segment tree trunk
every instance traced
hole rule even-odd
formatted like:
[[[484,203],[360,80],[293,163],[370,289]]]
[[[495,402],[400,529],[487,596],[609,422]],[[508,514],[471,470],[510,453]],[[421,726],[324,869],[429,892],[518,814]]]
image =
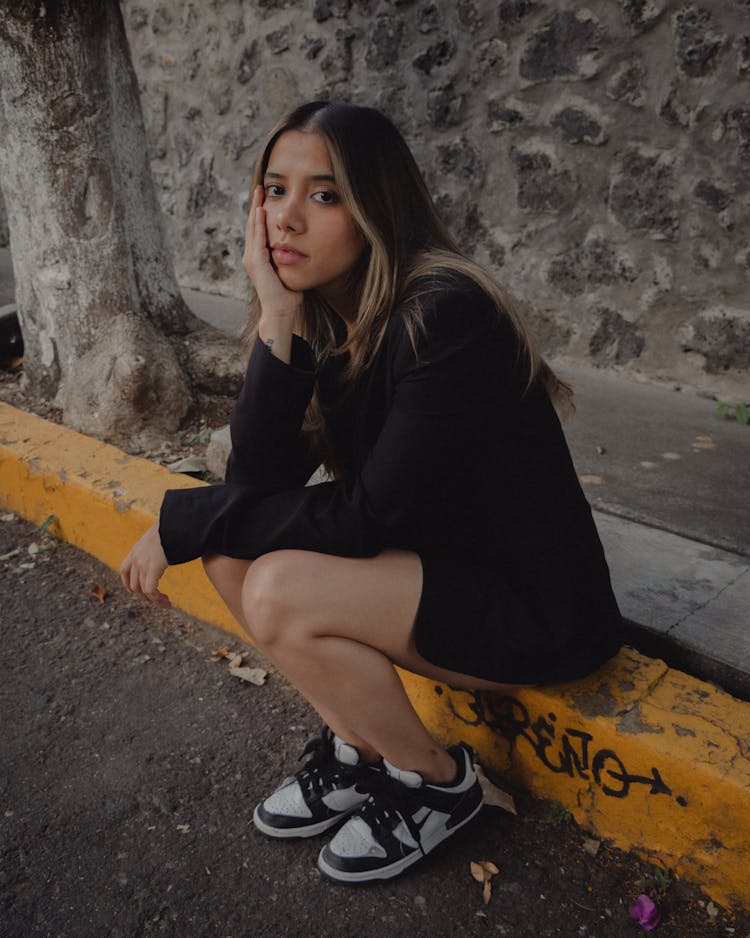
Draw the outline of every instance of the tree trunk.
[[[137,84],[117,0],[0,0],[0,172],[9,222],[19,316],[24,338],[24,379],[31,392],[54,399],[68,425],[106,439],[146,439],[176,430],[193,401],[183,365],[197,336],[203,331],[182,300],[165,245],[160,213],[151,176]]]

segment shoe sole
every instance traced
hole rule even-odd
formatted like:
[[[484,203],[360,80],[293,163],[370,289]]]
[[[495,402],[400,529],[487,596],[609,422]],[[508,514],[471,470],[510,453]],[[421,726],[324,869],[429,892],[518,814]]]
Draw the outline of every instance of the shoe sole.
[[[349,817],[360,805],[354,805],[350,811],[344,812],[337,816],[326,819],[317,823],[295,828],[280,828],[269,825],[260,818],[258,805],[255,809],[252,820],[256,828],[266,836],[277,839],[292,839],[309,838],[325,832],[332,828]]]
[[[416,863],[440,844],[445,841],[467,824],[480,812],[484,801],[480,801],[475,810],[454,827],[436,831],[428,841],[422,844],[423,852],[417,849],[410,854],[382,869],[356,872],[348,872],[339,870],[327,864],[323,856],[325,847],[321,851],[318,860],[318,866],[323,875],[336,882],[353,884],[394,878]]]

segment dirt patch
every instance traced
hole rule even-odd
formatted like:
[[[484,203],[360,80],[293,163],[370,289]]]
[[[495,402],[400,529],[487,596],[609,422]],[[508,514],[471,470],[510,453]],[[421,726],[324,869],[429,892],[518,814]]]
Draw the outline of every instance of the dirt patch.
[[[115,441],[118,447],[130,455],[139,456],[167,466],[180,460],[192,457],[203,460],[210,440],[211,431],[227,425],[234,399],[221,396],[214,396],[198,393],[193,406],[183,421],[179,430],[156,446],[144,447],[127,440]],[[23,388],[22,370],[9,370],[0,368],[0,401],[58,424],[63,425],[62,412],[49,401],[31,394]],[[197,471],[188,473],[207,481],[219,481],[208,472]]]
[[[331,884],[320,877],[315,860],[325,838],[283,843],[266,840],[249,822],[255,804],[296,768],[305,742],[320,727],[317,717],[283,677],[250,649],[247,663],[267,669],[267,682],[259,688],[231,677],[226,659],[211,660],[211,652],[221,646],[248,652],[240,643],[176,611],[153,610],[121,589],[117,576],[89,557],[25,522],[0,519],[0,720],[3,728],[0,758],[0,919],[3,938],[126,938],[248,936],[334,938],[358,934],[365,938],[474,936],[628,938],[644,933],[626,911],[644,890],[657,898],[663,919],[655,934],[668,938],[750,938],[750,919],[716,910],[698,890],[603,842],[596,851],[562,809],[515,791],[518,817],[485,807],[479,819],[397,881],[358,888]],[[469,868],[472,861],[491,861],[499,868],[487,906]]]

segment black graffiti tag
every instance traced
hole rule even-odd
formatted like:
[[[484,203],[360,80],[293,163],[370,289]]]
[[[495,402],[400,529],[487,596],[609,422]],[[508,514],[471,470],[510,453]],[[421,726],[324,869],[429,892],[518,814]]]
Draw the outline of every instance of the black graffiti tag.
[[[593,781],[605,795],[616,798],[626,798],[634,784],[648,786],[650,795],[672,795],[671,789],[663,780],[657,768],[653,767],[648,776],[628,772],[622,760],[614,750],[594,747],[592,734],[568,727],[558,734],[557,718],[554,713],[532,719],[527,707],[517,698],[466,691],[451,690],[447,703],[450,710],[457,719],[470,726],[485,725],[501,735],[516,747],[521,739],[530,746],[537,759],[551,772]],[[679,804],[684,804],[684,799],[678,798]]]

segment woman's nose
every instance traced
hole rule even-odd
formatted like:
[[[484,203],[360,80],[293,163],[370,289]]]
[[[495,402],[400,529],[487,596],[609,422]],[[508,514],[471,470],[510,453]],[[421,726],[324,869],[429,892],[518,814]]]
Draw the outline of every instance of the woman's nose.
[[[278,206],[276,217],[276,222],[278,229],[282,231],[286,230],[298,233],[304,228],[304,214],[298,200],[292,196],[288,196]]]

